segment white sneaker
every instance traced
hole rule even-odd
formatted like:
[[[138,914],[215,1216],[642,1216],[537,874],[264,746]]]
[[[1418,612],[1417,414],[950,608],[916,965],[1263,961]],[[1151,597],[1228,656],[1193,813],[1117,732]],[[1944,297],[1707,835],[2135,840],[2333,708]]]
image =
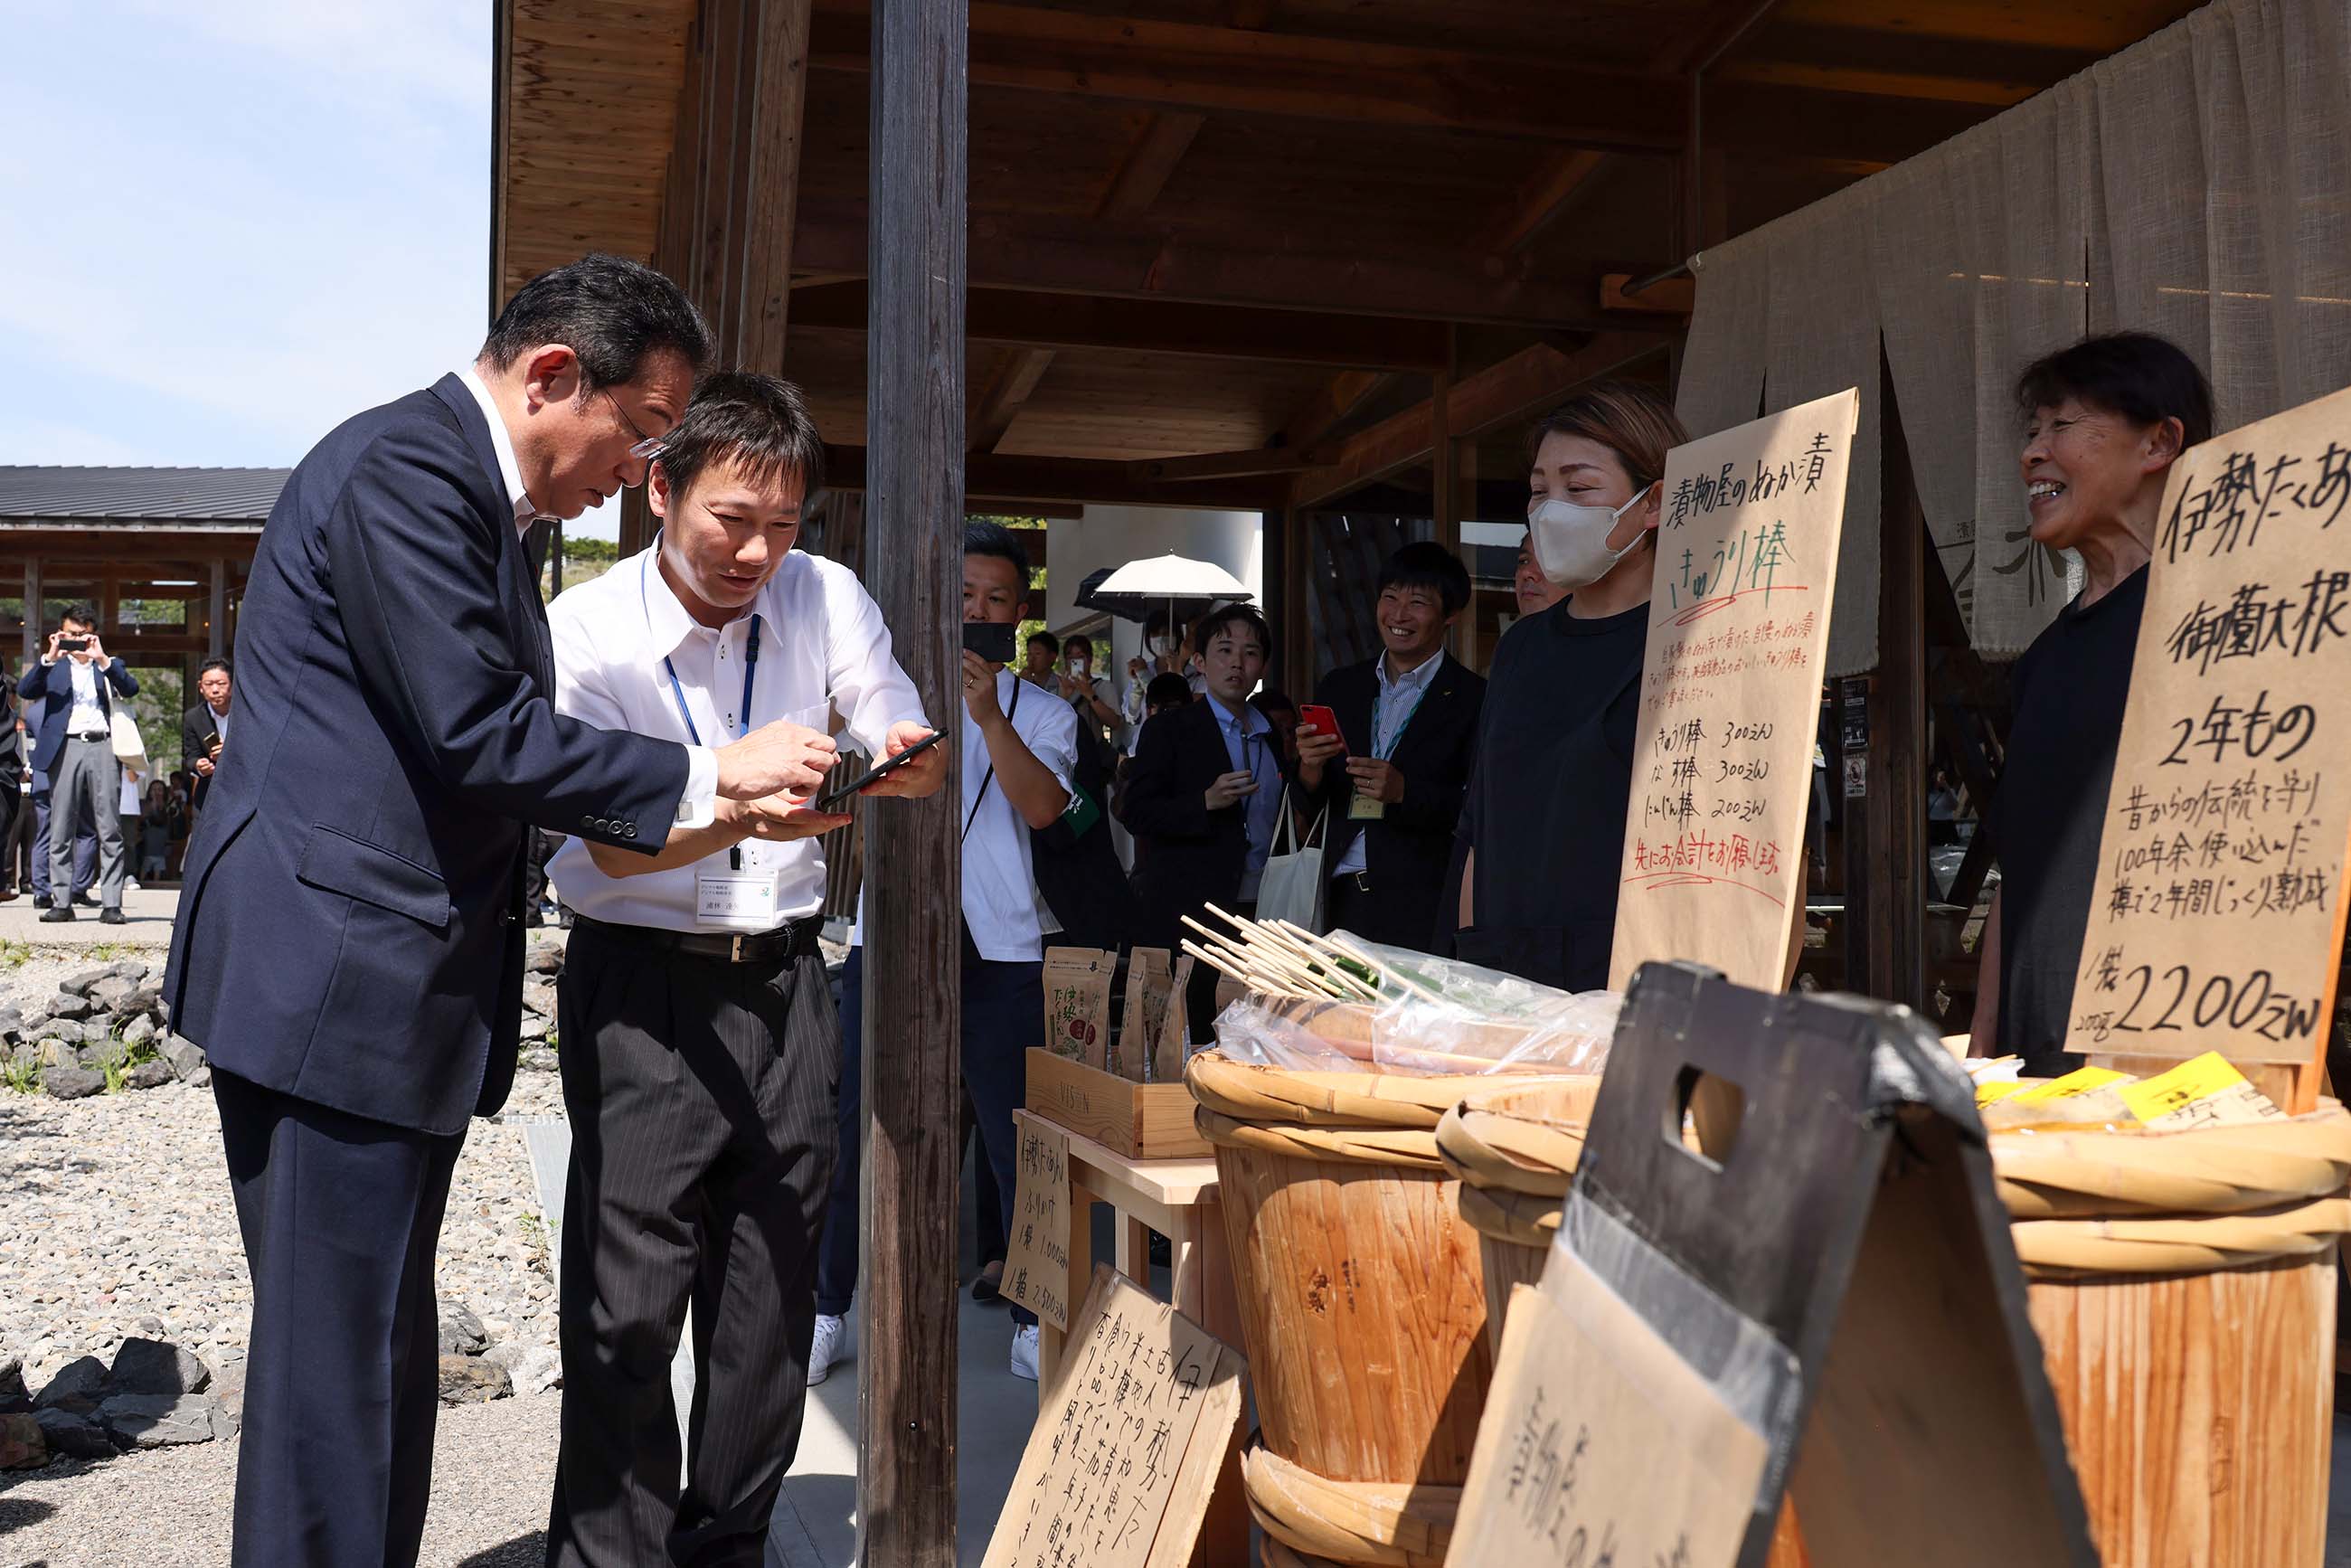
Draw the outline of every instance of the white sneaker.
[[[848,1353],[848,1335],[846,1321],[842,1316],[818,1314],[816,1322],[807,1372],[807,1385],[813,1386],[825,1381],[835,1360],[843,1358]]]
[[[1039,1381],[1039,1327],[1034,1324],[1016,1326],[1010,1347],[1009,1370],[1012,1375],[1032,1382]]]

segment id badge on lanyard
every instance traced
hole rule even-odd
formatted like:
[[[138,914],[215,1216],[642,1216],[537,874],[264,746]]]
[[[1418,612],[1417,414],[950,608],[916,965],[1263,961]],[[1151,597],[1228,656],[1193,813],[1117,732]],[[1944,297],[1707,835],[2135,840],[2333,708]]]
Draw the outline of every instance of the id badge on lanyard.
[[[778,925],[781,868],[767,845],[751,841],[729,852],[722,864],[698,866],[695,877],[696,922],[727,928],[763,932]],[[747,639],[744,685],[738,718],[739,733],[747,735],[751,727],[751,709],[762,627],[759,616],[754,614]],[[700,746],[700,737],[672,662],[664,656],[664,664],[679,713],[694,745]]]

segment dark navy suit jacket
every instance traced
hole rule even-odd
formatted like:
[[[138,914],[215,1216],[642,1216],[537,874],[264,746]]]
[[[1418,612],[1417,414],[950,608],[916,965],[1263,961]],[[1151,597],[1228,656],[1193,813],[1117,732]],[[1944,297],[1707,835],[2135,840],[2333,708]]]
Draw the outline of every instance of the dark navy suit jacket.
[[[45,774],[51,770],[66,740],[66,722],[72,706],[71,663],[61,655],[54,664],[45,665],[37,660],[23,675],[17,690],[28,704],[37,701],[42,705],[36,713],[28,710],[27,718],[35,738],[31,758],[33,767]],[[119,656],[101,668],[96,690],[100,709],[111,715],[110,687],[125,698],[136,695],[140,685]]]
[[[238,621],[235,745],[225,747],[189,852],[166,982],[172,1030],[202,1045],[216,1067],[296,1097],[413,1130],[450,1134],[502,1103],[512,1081],[523,976],[526,825],[651,852],[664,844],[688,777],[684,747],[557,716],[547,627],[480,407],[454,374],[434,387],[356,416],[323,438],[293,473],[264,528]]]

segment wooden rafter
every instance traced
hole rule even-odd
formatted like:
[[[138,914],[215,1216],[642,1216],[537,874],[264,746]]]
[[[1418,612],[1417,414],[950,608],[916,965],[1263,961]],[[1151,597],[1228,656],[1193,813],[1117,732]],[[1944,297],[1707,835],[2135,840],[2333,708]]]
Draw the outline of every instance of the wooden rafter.
[[[1441,361],[1443,332],[1437,324],[1299,310],[1235,309],[1176,300],[1098,298],[1012,288],[973,287],[967,301],[967,336],[972,342],[1058,349],[1104,348],[1203,357],[1395,370],[1426,370]],[[867,291],[862,279],[801,286],[794,290],[792,317],[795,329],[864,333],[867,323]]]
[[[1442,435],[1472,436],[1529,414],[1582,382],[1614,371],[1660,347],[1656,338],[1614,331],[1598,335],[1573,355],[1546,344],[1537,344],[1451,384],[1442,429],[1431,402],[1422,402],[1346,440],[1332,463],[1301,473],[1291,489],[1290,505],[1310,507],[1411,465],[1428,461]]]
[[[1056,357],[1051,349],[1024,348],[1010,350],[968,416],[967,446],[974,453],[994,453]]]
[[[1153,206],[1206,121],[1206,116],[1196,113],[1172,112],[1151,115],[1096,206],[1096,216],[1120,218],[1138,217]]]
[[[1384,256],[1197,243],[1129,225],[1052,218],[988,216],[975,221],[969,241],[969,277],[974,286],[1411,319],[1595,329],[1633,325],[1607,320],[1595,309],[1597,277],[1562,277],[1520,258],[1479,269],[1458,252],[1427,251]],[[805,204],[797,244],[800,264],[816,271],[863,273],[869,242],[866,225],[844,214],[812,214]]]
[[[972,452],[965,462],[965,499],[967,507],[1016,509],[1026,504],[1043,503],[1225,507],[1255,510],[1279,507],[1284,485],[1279,476],[1245,476],[1217,480],[1162,482],[1137,478],[1129,462]],[[866,484],[866,450],[861,446],[827,444],[826,469],[829,488],[846,491],[862,490]]]
[[[1513,205],[1481,243],[1482,250],[1503,255],[1516,254],[1590,191],[1596,177],[1613,163],[1609,154],[1583,149],[1571,149],[1550,154],[1534,175],[1522,187]]]
[[[1258,114],[1395,127],[1473,131],[1616,151],[1671,152],[1684,141],[1685,106],[1646,72],[1573,67],[1550,59],[1082,13],[983,0],[970,7],[973,83],[996,88],[1055,92],[1208,113]],[[1721,124],[1725,134],[1759,146],[1844,157],[1907,156],[1982,118],[1972,106],[1746,83]],[[839,0],[816,16],[811,66],[861,73],[867,68],[867,5],[861,0]]]
[[[1390,384],[1390,375],[1371,371],[1346,371],[1323,385],[1285,422],[1280,434],[1280,445],[1291,448],[1311,447],[1320,443],[1333,431],[1350,423]]]

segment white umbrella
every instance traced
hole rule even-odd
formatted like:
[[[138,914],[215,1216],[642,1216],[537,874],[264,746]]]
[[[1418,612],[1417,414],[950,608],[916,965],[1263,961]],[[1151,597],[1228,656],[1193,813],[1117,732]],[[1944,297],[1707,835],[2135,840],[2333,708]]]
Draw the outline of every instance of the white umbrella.
[[[1134,560],[1116,569],[1092,591],[1095,598],[1115,595],[1142,599],[1201,598],[1249,601],[1252,596],[1248,589],[1223,568],[1212,562],[1185,558],[1173,553]]]
[[[1248,601],[1252,596],[1247,587],[1216,563],[1169,554],[1134,560],[1102,575],[1098,582],[1090,579],[1077,602],[1144,622],[1155,606],[1165,606],[1170,636],[1176,635],[1179,625],[1178,602],[1188,601],[1186,614],[1196,607],[1204,612],[1208,601],[1217,600]]]

